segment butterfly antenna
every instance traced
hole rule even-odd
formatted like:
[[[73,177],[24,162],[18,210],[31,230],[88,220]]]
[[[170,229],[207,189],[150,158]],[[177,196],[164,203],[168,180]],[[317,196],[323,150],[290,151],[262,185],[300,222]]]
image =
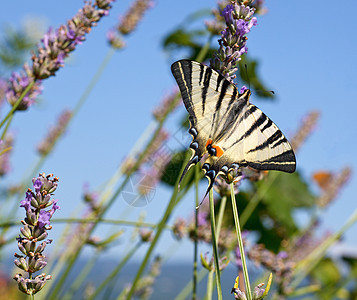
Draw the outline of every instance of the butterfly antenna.
[[[245,66],[245,71],[248,85],[249,91],[250,89],[250,82],[248,73],[247,64],[243,65]]]

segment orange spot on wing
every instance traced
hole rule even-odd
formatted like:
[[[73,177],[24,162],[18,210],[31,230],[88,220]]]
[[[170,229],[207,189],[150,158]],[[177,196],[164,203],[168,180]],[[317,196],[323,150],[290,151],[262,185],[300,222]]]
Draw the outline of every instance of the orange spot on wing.
[[[224,153],[223,149],[220,147],[216,145],[212,145],[212,147],[216,149],[216,155],[217,157],[221,157]]]
[[[205,147],[207,148],[208,145],[212,144],[212,139],[208,139],[208,140]]]

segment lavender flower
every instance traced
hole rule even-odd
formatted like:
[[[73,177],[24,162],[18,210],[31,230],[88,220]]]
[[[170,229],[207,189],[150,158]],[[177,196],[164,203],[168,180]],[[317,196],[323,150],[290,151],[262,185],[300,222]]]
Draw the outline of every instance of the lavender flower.
[[[0,141],[0,177],[1,177],[7,174],[10,170],[11,169],[10,164],[10,158],[14,141],[14,138],[12,134],[7,134],[4,139]]]
[[[267,285],[266,284],[266,289],[263,289],[264,283],[259,284],[255,287],[252,295],[252,299],[255,300],[260,300],[265,298],[269,292],[272,280],[272,274],[270,274]],[[247,299],[245,293],[240,290],[239,287],[239,276],[237,276],[234,286],[231,292],[237,300],[245,300]]]
[[[257,25],[257,20],[253,16],[255,9],[240,3],[240,1],[235,1],[239,3],[227,4],[224,8],[220,7],[220,14],[224,19],[226,27],[221,32],[221,39],[218,40],[220,47],[218,51],[210,62],[212,68],[219,72],[232,82],[235,77],[234,73],[238,70],[237,67],[238,62],[242,59],[239,57],[248,51],[246,45],[247,39],[246,34],[249,33],[252,27]]]
[[[143,17],[146,11],[153,6],[153,1],[149,0],[136,0],[132,5],[129,10],[120,20],[115,30],[111,29],[107,34],[108,41],[110,45],[114,48],[119,49],[124,48],[125,44],[122,37],[123,35],[127,35],[134,31],[137,26],[139,22]]]
[[[4,79],[0,78],[0,107],[1,107],[4,101],[5,95],[5,93],[7,89],[7,83]]]
[[[42,90],[41,85],[42,80],[54,75],[64,65],[64,59],[68,56],[70,52],[74,51],[77,45],[82,43],[85,39],[85,35],[90,32],[91,28],[96,25],[99,20],[104,16],[108,15],[111,5],[114,0],[95,0],[94,5],[90,2],[86,2],[83,8],[81,8],[75,16],[64,25],[61,25],[58,29],[54,30],[50,28],[41,41],[36,52],[32,56],[32,68],[25,64],[22,72],[13,74],[9,81],[9,85],[6,94],[8,101],[11,105],[15,105],[19,98],[30,84],[34,84],[16,109],[19,110],[25,110],[35,102],[35,100]]]
[[[338,193],[342,188],[348,181],[351,175],[352,171],[349,167],[345,167],[342,171],[337,174],[333,174],[331,180],[330,180],[326,183],[326,187],[323,190],[323,192],[317,200],[317,205],[321,207],[325,207],[329,204],[335,199],[338,194]]]
[[[180,240],[185,236],[186,232],[186,221],[182,218],[180,217],[176,219],[173,225],[172,232],[176,239],[179,240]]]
[[[176,87],[170,94],[166,95],[162,101],[159,106],[158,106],[154,109],[153,114],[154,117],[158,122],[162,122],[166,117],[168,113],[173,111],[181,102],[179,97],[178,96],[178,91]]]
[[[19,289],[24,293],[30,295],[34,295],[42,289],[46,283],[46,281],[51,279],[51,276],[44,273],[33,278],[33,274],[44,268],[47,264],[43,252],[47,244],[51,243],[53,240],[45,240],[48,235],[47,231],[51,229],[50,220],[56,210],[60,208],[57,204],[57,200],[51,199],[52,193],[56,190],[58,182],[58,177],[52,178],[54,174],[45,175],[44,173],[32,179],[34,191],[29,188],[26,194],[25,199],[21,201],[20,206],[24,208],[26,212],[26,217],[21,223],[25,226],[20,229],[22,235],[17,238],[19,250],[25,255],[15,254],[16,258],[14,262],[17,267],[28,273],[28,278],[23,277],[21,274],[16,274],[14,278],[17,281]],[[41,240],[42,244],[35,245]],[[52,209],[45,209],[50,207]]]
[[[162,257],[156,256],[149,270],[148,274],[140,278],[135,288],[134,292],[134,296],[140,299],[149,299],[153,291],[153,286],[155,283],[156,278],[159,276],[161,268],[162,261]],[[117,298],[119,299],[126,299],[129,291],[132,285],[128,285],[125,289],[123,293]]]
[[[134,31],[138,23],[143,17],[144,13],[150,8],[153,6],[154,2],[151,0],[136,0],[132,5],[126,15],[121,18],[120,23],[117,27],[117,30],[124,35],[126,35]]]
[[[149,162],[155,162],[155,154],[157,154],[159,150],[163,148],[164,144],[164,142],[168,139],[169,135],[167,131],[163,129],[161,130],[160,130],[154,141],[150,144],[150,146],[146,151],[146,155],[141,160],[143,164]],[[123,173],[128,175],[132,173],[132,169],[136,162],[137,158],[132,156],[128,156],[130,157],[126,158],[122,165],[122,171]]]
[[[170,152],[166,151],[165,147],[160,147],[156,152],[152,154],[150,158],[151,162],[151,168],[147,171],[142,171],[143,176],[139,183],[138,188],[139,194],[144,196],[150,193],[155,187],[159,182],[164,172],[166,167],[170,160],[171,160],[172,156]]]
[[[59,137],[63,134],[72,116],[72,112],[70,110],[66,110],[61,113],[61,114],[58,119],[58,123],[50,129],[46,137],[37,147],[37,151],[38,151],[40,155],[46,155],[50,153]]]
[[[291,140],[293,149],[296,151],[303,143],[308,137],[315,128],[317,122],[319,118],[320,113],[316,111],[312,111],[305,116],[302,121],[300,127],[295,135]]]

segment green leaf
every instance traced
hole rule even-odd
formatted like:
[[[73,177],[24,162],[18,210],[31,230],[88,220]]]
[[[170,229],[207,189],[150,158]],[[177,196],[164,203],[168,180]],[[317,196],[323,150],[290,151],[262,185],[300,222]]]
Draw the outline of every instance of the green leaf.
[[[182,169],[183,165],[187,163],[186,158],[186,151],[181,151],[174,154],[171,160],[167,165],[163,173],[161,178],[161,182],[168,184],[170,186],[174,187],[177,181],[178,177],[179,177],[181,176],[180,172]],[[183,183],[187,183],[191,180],[193,180],[191,169],[186,175]]]
[[[320,262],[312,272],[312,276],[316,279],[320,281],[322,284],[322,286],[328,286],[335,287],[337,284],[341,279],[341,275],[338,268],[334,262],[330,259],[326,258]]]

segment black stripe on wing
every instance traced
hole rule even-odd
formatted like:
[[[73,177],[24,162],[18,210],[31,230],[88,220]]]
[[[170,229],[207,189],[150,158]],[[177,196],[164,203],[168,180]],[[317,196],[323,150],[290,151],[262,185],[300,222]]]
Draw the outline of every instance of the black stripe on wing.
[[[176,81],[179,87],[182,97],[185,106],[190,115],[190,120],[195,124],[197,119],[193,108],[192,93],[192,62],[188,60],[182,60],[172,63],[171,70]]]
[[[288,150],[276,156],[270,158],[262,162],[245,162],[240,164],[240,166],[249,166],[255,169],[260,170],[275,170],[282,171],[290,173],[293,173],[296,169],[296,159],[293,150]]]
[[[226,78],[219,74],[217,81],[217,84],[216,91],[219,92],[219,82],[223,81],[218,99],[215,107],[215,111],[213,115],[211,126],[210,136],[212,136],[218,125],[219,124],[215,122],[216,120],[217,112],[218,114],[222,104],[222,102],[223,100],[226,95],[228,88],[230,85],[229,81],[224,79]],[[224,116],[218,116],[221,118]]]
[[[261,113],[260,117],[256,120],[246,132],[236,141],[230,146],[228,148],[232,147],[243,140],[244,139],[250,136],[255,130],[259,130],[259,127],[269,118],[263,113]],[[234,130],[233,129],[229,136],[227,136],[225,140],[229,140],[228,139],[232,134]]]
[[[266,141],[252,149],[248,151],[248,153],[255,152],[255,151],[264,150],[265,148],[269,148],[269,146],[272,146],[273,149],[275,145],[273,144],[276,142],[280,144],[282,140],[285,142],[287,142],[286,138],[285,138],[280,130],[277,130],[273,135],[269,137]],[[281,140],[279,140],[280,138]]]
[[[204,76],[204,80],[202,90],[202,116],[204,115],[205,111],[205,107],[207,95],[208,89],[210,85],[210,81],[212,74],[212,69],[210,68],[206,68],[205,71]]]

